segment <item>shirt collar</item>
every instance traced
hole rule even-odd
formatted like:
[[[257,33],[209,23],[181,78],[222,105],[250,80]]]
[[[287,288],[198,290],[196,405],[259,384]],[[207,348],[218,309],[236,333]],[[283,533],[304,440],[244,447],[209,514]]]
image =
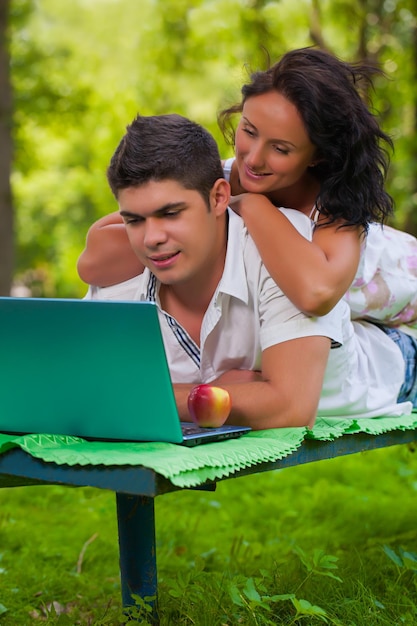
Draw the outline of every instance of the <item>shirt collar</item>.
[[[246,303],[248,302],[248,289],[243,251],[244,242],[247,232],[243,221],[234,211],[229,208],[228,213],[229,218],[228,223],[228,240],[224,271],[217,290],[217,294],[226,294],[239,299]]]

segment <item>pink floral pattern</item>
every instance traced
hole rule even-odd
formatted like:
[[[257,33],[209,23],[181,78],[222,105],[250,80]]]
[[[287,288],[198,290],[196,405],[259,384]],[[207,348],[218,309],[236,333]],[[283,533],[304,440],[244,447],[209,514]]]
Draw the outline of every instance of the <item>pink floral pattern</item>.
[[[386,226],[382,227],[377,224],[371,224],[357,273],[351,287],[345,297],[350,306],[353,319],[364,318],[393,326],[398,326],[404,324],[412,326],[417,324],[417,239],[409,234]]]

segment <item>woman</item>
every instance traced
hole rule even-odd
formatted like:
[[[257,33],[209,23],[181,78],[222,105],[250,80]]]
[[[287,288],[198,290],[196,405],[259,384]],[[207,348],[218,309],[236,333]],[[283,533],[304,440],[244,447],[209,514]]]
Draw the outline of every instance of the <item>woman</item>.
[[[412,299],[417,290],[417,277],[409,268],[409,257],[416,258],[416,240],[410,236],[380,226],[392,212],[394,203],[384,187],[391,141],[361,98],[361,90],[370,89],[376,69],[347,63],[322,50],[306,48],[288,52],[268,70],[255,72],[242,88],[242,99],[240,103],[223,111],[218,118],[225,136],[234,140],[236,159],[224,162],[225,177],[230,180],[233,197],[232,208],[242,216],[271,275],[290,299],[303,311],[312,315],[322,315],[328,312],[345,293],[355,317],[366,316],[380,321],[397,323],[413,321],[417,315]],[[85,282],[103,286],[126,280],[143,271],[130,248],[119,214],[112,214],[96,222],[90,229],[85,250],[79,259],[78,272]],[[311,241],[302,237],[276,207],[295,208],[311,218]],[[401,295],[393,290],[399,279],[393,267],[401,269]],[[241,115],[235,132],[233,122],[235,113]],[[374,268],[374,274],[364,277],[365,269]],[[391,251],[389,263],[384,262],[387,248]],[[399,261],[393,264],[392,255]],[[405,251],[404,243],[411,248]]]

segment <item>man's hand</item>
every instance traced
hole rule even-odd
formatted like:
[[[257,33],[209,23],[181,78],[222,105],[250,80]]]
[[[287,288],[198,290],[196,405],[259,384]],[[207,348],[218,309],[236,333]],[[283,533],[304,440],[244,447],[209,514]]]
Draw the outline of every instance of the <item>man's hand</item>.
[[[232,384],[243,384],[263,381],[261,371],[243,370],[234,369],[226,372],[216,379],[206,383],[211,386],[218,386],[223,387]],[[190,421],[191,418],[188,407],[188,398],[191,391],[197,383],[192,384],[186,383],[177,383],[173,385],[178,411],[181,419],[185,421]]]

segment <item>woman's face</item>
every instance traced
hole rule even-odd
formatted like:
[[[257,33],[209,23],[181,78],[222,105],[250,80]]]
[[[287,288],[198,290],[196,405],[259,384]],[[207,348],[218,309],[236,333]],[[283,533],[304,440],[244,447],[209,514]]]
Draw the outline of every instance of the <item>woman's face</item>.
[[[296,107],[276,90],[260,95],[249,97],[244,104],[241,118],[236,131],[235,143],[236,161],[241,186],[248,192],[267,194],[276,191],[289,189],[301,182],[309,166],[314,164],[316,149],[309,139],[302,119]]]

